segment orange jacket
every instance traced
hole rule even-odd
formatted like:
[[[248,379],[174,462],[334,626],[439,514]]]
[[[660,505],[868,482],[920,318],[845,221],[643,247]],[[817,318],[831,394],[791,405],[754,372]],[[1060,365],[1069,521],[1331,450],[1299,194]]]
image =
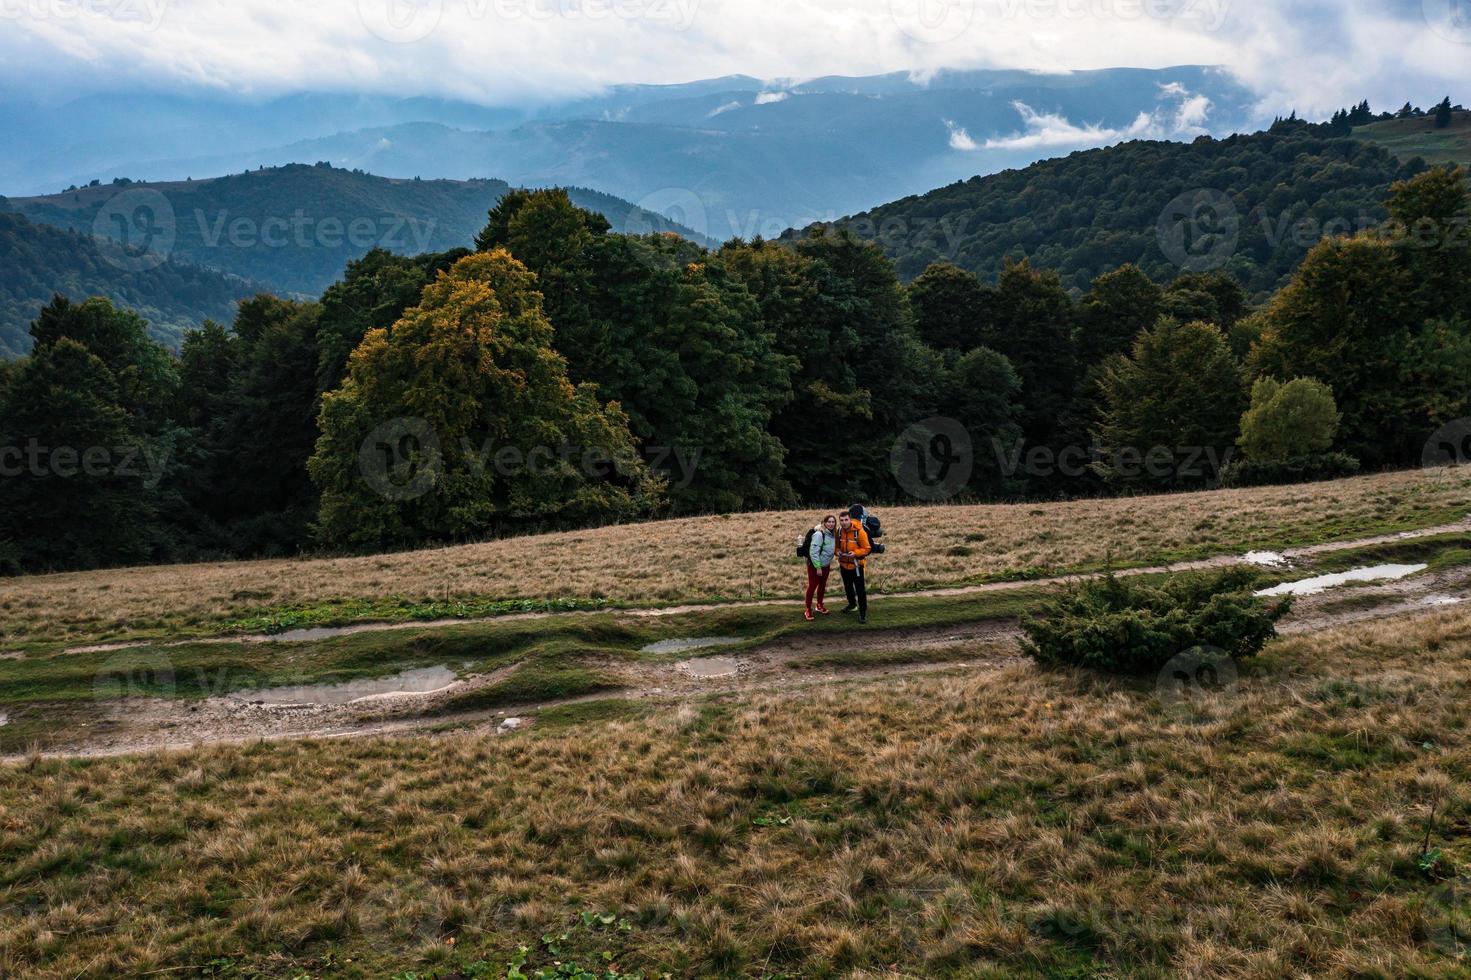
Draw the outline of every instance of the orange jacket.
[[[866,569],[866,558],[872,551],[871,541],[859,521],[852,521],[846,531],[840,528],[837,535],[837,553],[853,552],[856,557],[856,564]],[[839,558],[840,566],[851,571],[855,566],[855,559]]]

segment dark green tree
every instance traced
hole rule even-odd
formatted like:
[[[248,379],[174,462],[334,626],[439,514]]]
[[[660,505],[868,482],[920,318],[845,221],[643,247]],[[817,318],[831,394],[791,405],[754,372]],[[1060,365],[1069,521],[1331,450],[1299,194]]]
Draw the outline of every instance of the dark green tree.
[[[974,274],[949,263],[937,263],[930,266],[908,286],[907,292],[919,338],[936,351],[967,351],[978,343],[982,323],[989,318],[995,290],[982,284]]]
[[[1095,279],[1080,305],[1076,341],[1078,360],[1085,366],[1097,364],[1109,356],[1127,351],[1140,333],[1154,325],[1160,316],[1164,293],[1138,266],[1126,264]]]
[[[1451,126],[1453,119],[1453,106],[1449,95],[1434,108],[1434,129],[1445,129]]]
[[[1094,437],[1102,459],[1095,466],[1106,482],[1117,488],[1166,490],[1207,486],[1218,480],[1235,444],[1245,399],[1239,365],[1219,328],[1203,322],[1184,323],[1167,318],[1138,338],[1129,356],[1109,361],[1100,380],[1105,406]]]

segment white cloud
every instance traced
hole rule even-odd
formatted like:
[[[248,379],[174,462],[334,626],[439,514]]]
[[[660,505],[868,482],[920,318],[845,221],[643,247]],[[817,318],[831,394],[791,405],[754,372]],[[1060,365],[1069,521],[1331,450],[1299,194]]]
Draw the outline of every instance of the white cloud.
[[[957,125],[951,120],[946,119],[944,122],[950,134],[949,139],[949,146],[953,149],[963,151],[973,151],[979,149],[978,145],[965,129]]]
[[[742,103],[738,101],[730,101],[719,106],[707,114],[706,118],[711,118],[735,109],[741,108]]]
[[[772,92],[761,92],[756,98],[755,105],[763,105],[779,103],[786,100],[790,94],[782,90]]]
[[[1173,106],[1165,105],[1153,113],[1141,112],[1128,127],[1110,128],[1095,124],[1076,123],[1056,113],[1038,112],[1024,102],[1014,102],[1013,106],[1022,118],[1023,132],[986,140],[985,149],[1026,150],[1055,150],[1102,146],[1133,139],[1158,139],[1190,137],[1204,133],[1212,105],[1209,98],[1191,93],[1183,84],[1176,82],[1161,86],[1162,95],[1179,101]]]
[[[258,96],[305,89],[452,96],[487,102],[534,102],[590,93],[618,82],[675,82],[739,72],[765,78],[902,71],[922,81],[942,67],[1017,68],[1050,71],[1128,66],[1223,64],[1263,95],[1263,117],[1293,109],[1317,116],[1365,97],[1384,107],[1412,99],[1420,105],[1471,87],[1471,44],[1459,43],[1445,25],[1431,26],[1422,0],[1282,0],[1270,4],[1225,0],[1191,0],[1186,4],[1049,0],[953,0],[968,16],[913,20],[910,0],[283,0],[111,0],[83,3],[45,1],[9,3],[0,22],[0,90],[62,96],[83,91],[214,89]],[[1194,125],[1200,109],[1190,106],[1179,124]]]

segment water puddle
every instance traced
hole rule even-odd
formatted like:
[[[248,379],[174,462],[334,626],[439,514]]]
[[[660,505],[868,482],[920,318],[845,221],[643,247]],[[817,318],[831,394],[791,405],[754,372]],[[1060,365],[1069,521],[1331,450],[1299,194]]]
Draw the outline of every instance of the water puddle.
[[[1288,595],[1305,596],[1317,594],[1348,583],[1398,580],[1428,569],[1426,564],[1403,565],[1399,564],[1385,564],[1286,583],[1258,592],[1257,596],[1268,597]]]
[[[665,654],[686,652],[694,650],[723,646],[727,646],[743,642],[741,638],[735,637],[710,637],[706,638],[682,638],[659,641],[641,648],[639,652],[653,654]]]
[[[235,692],[232,697],[250,702],[258,702],[270,705],[342,705],[368,700],[438,692],[452,685],[456,679],[455,672],[444,666],[409,669],[389,677],[357,680],[331,684],[315,684],[267,688]]]
[[[1288,566],[1289,562],[1285,556],[1279,553],[1260,551],[1252,551],[1243,556],[1243,560],[1250,564],[1262,567],[1281,568]]]
[[[683,662],[679,664],[679,668],[694,677],[704,679],[718,678],[732,676],[738,674],[741,666],[740,662],[734,658],[726,657],[706,657]]]

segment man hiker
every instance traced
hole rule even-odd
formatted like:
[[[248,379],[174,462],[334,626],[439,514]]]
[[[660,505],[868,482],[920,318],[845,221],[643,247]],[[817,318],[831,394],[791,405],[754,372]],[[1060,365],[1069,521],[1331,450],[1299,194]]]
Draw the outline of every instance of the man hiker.
[[[841,611],[847,614],[856,608],[859,612],[860,623],[867,623],[867,601],[865,577],[866,559],[872,550],[871,542],[860,520],[856,520],[848,513],[840,514],[837,548],[841,576],[849,604]]]

